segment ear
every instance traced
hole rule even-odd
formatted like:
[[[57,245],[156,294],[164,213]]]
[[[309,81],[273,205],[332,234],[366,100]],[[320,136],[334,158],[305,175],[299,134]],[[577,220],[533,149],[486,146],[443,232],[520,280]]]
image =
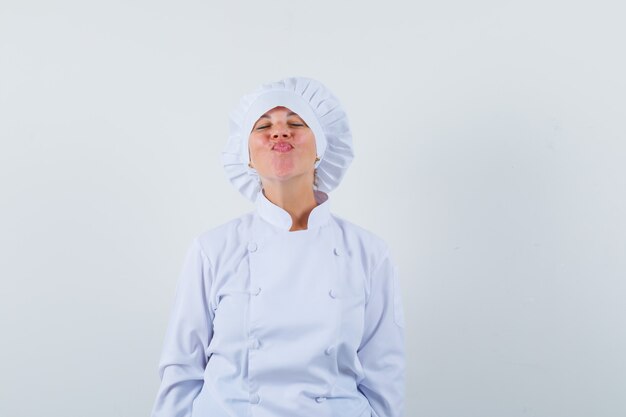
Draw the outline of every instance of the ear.
[[[248,165],[250,168],[254,168],[251,161],[251,155],[250,148],[248,145],[248,152],[249,160]]]

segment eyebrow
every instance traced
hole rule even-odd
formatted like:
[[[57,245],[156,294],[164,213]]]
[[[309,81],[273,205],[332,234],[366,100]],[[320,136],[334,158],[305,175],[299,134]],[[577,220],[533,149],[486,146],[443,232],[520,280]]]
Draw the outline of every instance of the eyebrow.
[[[300,117],[297,113],[293,112],[289,112],[287,115],[288,117],[291,116],[296,116]],[[260,118],[265,118],[270,119],[270,116],[266,115],[268,114],[264,114],[259,117]]]

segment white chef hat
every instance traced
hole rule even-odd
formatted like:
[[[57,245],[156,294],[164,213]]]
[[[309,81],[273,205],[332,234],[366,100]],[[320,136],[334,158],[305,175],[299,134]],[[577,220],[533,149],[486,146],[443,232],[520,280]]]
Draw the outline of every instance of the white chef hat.
[[[336,97],[321,83],[310,78],[292,77],[275,82],[262,85],[253,92],[242,97],[238,106],[230,113],[230,132],[227,144],[220,156],[228,178],[241,193],[251,201],[255,200],[261,187],[258,174],[254,168],[249,167],[249,154],[248,141],[253,126],[261,115],[278,106],[283,106],[298,114],[311,129],[315,136],[317,155],[320,159],[315,165],[317,169],[317,189],[328,193],[339,184],[353,158],[352,138],[346,114]]]

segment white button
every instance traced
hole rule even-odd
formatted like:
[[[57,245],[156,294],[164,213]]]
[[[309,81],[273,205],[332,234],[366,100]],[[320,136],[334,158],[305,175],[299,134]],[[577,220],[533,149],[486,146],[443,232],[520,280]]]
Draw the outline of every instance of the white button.
[[[251,292],[252,295],[257,296],[260,294],[261,290],[261,288],[260,287],[256,287],[252,289]]]
[[[340,254],[341,254],[339,249],[338,248],[334,248],[333,251],[333,252],[336,256],[340,256]]]
[[[318,397],[314,400],[316,400],[316,402],[320,403],[326,401],[327,398],[325,397]]]
[[[325,349],[325,354],[327,355],[331,355],[333,353],[334,349],[334,347],[332,346],[330,346]]]
[[[254,338],[250,340],[249,345],[250,349],[257,349],[260,347],[260,343],[259,340]]]
[[[250,252],[255,252],[257,249],[257,244],[254,242],[249,242],[247,247]]]
[[[329,296],[332,298],[337,298],[337,291],[333,289],[332,288],[329,292]]]
[[[260,398],[258,394],[252,394],[249,399],[250,403],[254,404],[258,404],[260,402]]]

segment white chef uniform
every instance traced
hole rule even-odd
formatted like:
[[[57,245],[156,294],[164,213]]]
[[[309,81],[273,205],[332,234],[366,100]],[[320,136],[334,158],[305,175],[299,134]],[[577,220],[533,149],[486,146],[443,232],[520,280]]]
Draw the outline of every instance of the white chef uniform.
[[[260,192],[256,198],[254,211],[197,236],[189,248],[179,280],[159,365],[161,383],[151,417],[403,417],[405,360],[403,312],[396,270],[385,243],[373,234],[332,214],[329,208],[328,194],[315,190],[317,205],[310,214],[307,229],[290,232],[291,218],[286,211],[272,203]]]

